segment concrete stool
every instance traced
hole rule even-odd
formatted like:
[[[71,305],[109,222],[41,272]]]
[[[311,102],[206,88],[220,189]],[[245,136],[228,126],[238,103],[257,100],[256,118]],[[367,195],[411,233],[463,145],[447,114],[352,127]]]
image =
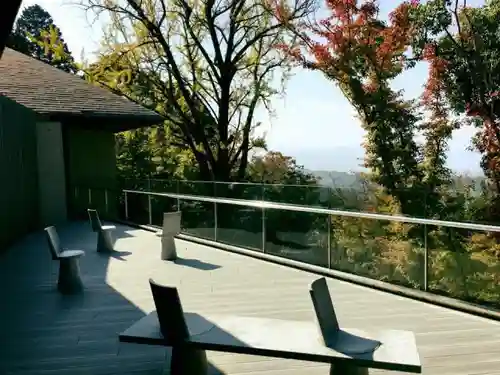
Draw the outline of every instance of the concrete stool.
[[[112,252],[113,250],[114,244],[112,236],[112,231],[116,229],[116,227],[112,225],[107,225],[103,226],[100,220],[97,210],[93,209],[87,209],[89,218],[92,228],[93,232],[97,232],[98,236],[97,243],[97,252]]]
[[[83,285],[80,274],[79,259],[80,257],[85,255],[84,251],[80,250],[73,250],[63,249],[60,243],[60,239],[54,226],[52,226],[45,228],[49,246],[53,260],[59,260],[60,264],[58,282],[58,290],[64,294],[70,294],[77,293],[83,290]]]
[[[181,211],[177,211],[175,212],[165,212],[163,215],[163,226],[161,232],[156,233],[157,236],[161,237],[162,248],[161,253],[161,260],[175,260],[177,257],[175,245],[175,236],[180,233],[181,227]]]

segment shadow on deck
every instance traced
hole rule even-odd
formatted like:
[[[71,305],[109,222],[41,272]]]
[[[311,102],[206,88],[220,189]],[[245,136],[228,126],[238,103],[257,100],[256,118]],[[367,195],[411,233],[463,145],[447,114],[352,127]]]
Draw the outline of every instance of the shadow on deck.
[[[316,276],[309,273],[179,240],[177,244],[180,258],[176,263],[159,261],[160,241],[153,233],[118,225],[116,247],[118,253],[111,257],[95,253],[96,236],[87,223],[77,222],[58,229],[63,246],[85,250],[87,255],[81,259],[82,274],[86,289],[82,296],[63,296],[56,292],[57,263],[51,260],[44,236],[40,233],[31,234],[0,257],[0,315],[0,375],[105,375],[144,375],[161,374],[165,352],[163,348],[118,343],[118,334],[154,308],[147,280],[152,276],[156,281],[177,285],[186,311],[210,314],[233,314],[302,320],[314,319],[307,286]],[[457,375],[471,374],[500,375],[500,323],[494,322],[343,282],[330,279],[329,284],[341,324],[347,327],[394,329],[412,330],[416,333],[424,374]],[[328,366],[298,361],[219,353],[209,353],[213,374],[232,374],[254,373],[273,375],[328,374]]]

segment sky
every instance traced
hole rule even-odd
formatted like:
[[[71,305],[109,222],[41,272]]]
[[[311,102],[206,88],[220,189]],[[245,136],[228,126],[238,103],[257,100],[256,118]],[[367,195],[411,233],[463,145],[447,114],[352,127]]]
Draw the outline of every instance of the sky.
[[[286,90],[286,96],[273,100],[275,115],[271,120],[262,110],[257,116],[264,124],[260,131],[266,134],[266,139],[270,149],[280,151],[287,155],[295,157],[298,163],[309,169],[347,171],[358,170],[364,153],[361,145],[364,133],[353,109],[336,86],[317,72],[298,70],[289,81]],[[52,16],[56,25],[60,28],[70,50],[75,58],[80,60],[81,56],[87,57],[99,48],[103,25],[93,21],[92,15],[88,15],[72,0],[23,0],[22,8],[37,3],[48,11]],[[466,150],[473,132],[469,127],[456,131],[450,144],[449,159],[449,166],[456,171],[474,173],[479,171],[479,155]],[[414,98],[421,94],[427,75],[426,67],[422,65],[398,77],[394,83],[395,88],[404,89],[406,98]],[[380,0],[381,13],[386,14],[399,2],[395,0]],[[472,5],[482,4],[482,0],[468,1]]]

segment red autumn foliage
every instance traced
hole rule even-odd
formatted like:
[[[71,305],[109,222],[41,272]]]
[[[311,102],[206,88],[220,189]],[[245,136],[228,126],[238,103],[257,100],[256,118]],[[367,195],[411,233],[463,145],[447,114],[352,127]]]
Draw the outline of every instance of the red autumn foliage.
[[[436,46],[432,44],[428,44],[424,47],[423,54],[423,60],[429,63],[429,70],[427,82],[424,87],[423,100],[424,105],[432,106],[437,101],[441,101],[444,88],[443,75],[447,67],[448,63],[447,61],[436,54]]]
[[[362,1],[354,0],[325,0],[326,6],[330,9],[331,16],[321,20],[314,25],[309,25],[301,35],[303,42],[295,46],[280,45],[279,48],[287,53],[296,60],[310,68],[323,70],[326,74],[328,69],[336,69],[330,74],[336,74],[336,78],[342,80],[340,75],[362,70],[362,74],[370,76],[374,80],[391,78],[398,74],[402,67],[403,61],[402,57],[407,48],[412,29],[409,20],[409,11],[417,2],[404,2],[389,15],[389,25],[382,24],[377,18],[379,10],[378,3],[373,0]],[[365,85],[367,90],[373,90],[375,86],[369,83]],[[276,15],[280,15],[281,11],[276,8]],[[362,65],[355,63],[361,61]]]
[[[483,125],[474,142],[476,148],[483,156],[481,165],[485,173],[495,184],[499,193],[500,191],[500,119],[498,113],[499,103],[499,92],[490,88],[482,78],[488,74],[482,75],[478,82],[475,69],[482,69],[486,65],[477,64],[477,57],[489,43],[475,43],[476,40],[481,40],[481,35],[474,35],[474,28],[460,26],[455,34],[448,33],[447,39],[453,38],[455,43],[439,44],[444,39],[436,38],[433,43],[425,46],[421,58],[429,64],[429,72],[423,95],[423,104],[429,109],[433,110],[439,106],[445,106],[447,102],[447,96],[451,90],[465,105],[465,116],[472,118],[479,119]],[[464,8],[456,9],[460,12],[465,12]],[[464,70],[464,66],[470,71]]]
[[[408,1],[402,3],[390,14],[388,22],[380,21],[378,3],[374,0],[324,0],[329,11],[329,16],[312,25],[297,31],[302,41],[296,46],[280,46],[282,50],[307,67],[321,72],[336,83],[360,115],[366,134],[364,165],[373,171],[372,175],[375,182],[384,187],[388,193],[395,196],[400,202],[402,212],[417,212],[423,206],[410,198],[409,190],[402,188],[408,186],[412,189],[418,189],[419,184],[414,183],[422,180],[422,174],[417,165],[417,156],[418,148],[415,143],[413,134],[418,120],[410,102],[404,100],[400,92],[395,91],[390,87],[391,80],[400,74],[404,67],[406,53],[410,45],[413,26],[410,22],[411,11],[415,4]]]

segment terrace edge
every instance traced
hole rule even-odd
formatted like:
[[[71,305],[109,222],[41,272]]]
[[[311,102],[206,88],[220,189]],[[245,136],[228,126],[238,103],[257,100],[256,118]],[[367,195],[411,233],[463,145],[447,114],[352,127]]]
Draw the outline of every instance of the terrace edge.
[[[175,237],[182,240],[212,247],[219,250],[223,250],[276,264],[290,267],[296,269],[352,283],[358,285],[404,297],[410,298],[419,301],[488,319],[500,322],[500,311],[464,301],[428,292],[389,283],[341,271],[330,269],[280,257],[275,255],[268,254],[254,250],[247,249],[240,247],[181,233]],[[156,233],[161,228],[148,225],[143,225],[128,221],[115,219],[114,222],[141,229]]]

